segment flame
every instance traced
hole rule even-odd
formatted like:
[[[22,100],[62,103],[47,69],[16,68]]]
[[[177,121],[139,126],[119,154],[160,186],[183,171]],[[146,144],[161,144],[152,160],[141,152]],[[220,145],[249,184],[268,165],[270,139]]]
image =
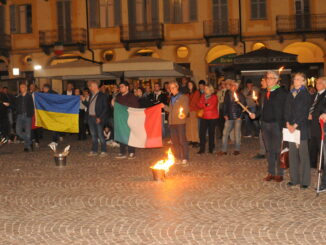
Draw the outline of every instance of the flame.
[[[185,117],[185,115],[183,111],[184,111],[184,108],[182,107],[179,108],[179,112],[178,116],[180,119],[184,119]]]
[[[279,74],[284,70],[284,66],[283,66],[278,69]]]
[[[237,103],[239,100],[237,96],[236,92],[234,92],[234,99]]]
[[[171,148],[170,147],[167,153],[167,159],[158,161],[155,165],[151,167],[152,169],[161,170],[165,170],[166,174],[168,172],[170,167],[175,164],[175,158],[171,150]]]
[[[257,100],[258,99],[255,93],[255,92],[254,90],[252,96],[253,100]]]

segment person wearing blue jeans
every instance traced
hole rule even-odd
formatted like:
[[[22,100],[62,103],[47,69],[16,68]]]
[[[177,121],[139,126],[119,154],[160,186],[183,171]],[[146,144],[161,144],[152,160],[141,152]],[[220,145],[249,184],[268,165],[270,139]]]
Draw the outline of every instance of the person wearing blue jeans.
[[[95,81],[89,81],[89,88],[91,92],[91,96],[87,102],[83,96],[81,98],[84,104],[87,108],[88,123],[90,131],[92,138],[92,146],[91,151],[87,156],[93,156],[97,155],[98,147],[98,140],[101,144],[101,151],[100,156],[103,157],[107,155],[106,150],[106,143],[103,130],[108,118],[107,111],[108,113],[108,101],[106,95],[105,95],[99,91],[98,83]]]
[[[101,148],[101,152],[106,152],[106,143],[105,138],[103,133],[104,125],[96,122],[96,117],[90,116],[89,115],[88,123],[90,131],[92,138],[92,145],[91,150],[93,153],[97,153],[98,151],[98,140],[100,140]]]
[[[221,151],[223,152],[227,152],[228,141],[229,137],[230,134],[233,129],[235,130],[235,149],[234,154],[237,155],[236,152],[240,152],[241,140],[241,130],[242,120],[239,118],[235,120],[226,120],[225,123],[223,133],[222,142],[222,146]]]
[[[231,81],[231,86],[229,92],[225,95],[223,107],[223,111],[225,120],[224,130],[223,131],[222,144],[221,151],[217,154],[221,156],[227,154],[228,139],[229,139],[231,131],[234,129],[235,131],[235,149],[233,155],[240,155],[241,137],[242,111],[241,106],[236,102],[238,101],[245,105],[246,105],[246,100],[242,93],[238,92],[239,85],[235,80]]]
[[[32,118],[34,114],[34,104],[32,95],[28,94],[27,91],[27,85],[23,83],[19,86],[20,93],[16,100],[17,119],[16,122],[16,131],[19,137],[23,139],[24,141],[24,152],[28,152],[32,150],[31,137],[32,122]]]

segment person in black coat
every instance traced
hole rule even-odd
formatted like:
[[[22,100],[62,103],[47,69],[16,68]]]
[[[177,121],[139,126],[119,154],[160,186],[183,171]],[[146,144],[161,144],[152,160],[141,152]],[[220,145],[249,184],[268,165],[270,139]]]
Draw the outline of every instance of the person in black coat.
[[[100,92],[98,84],[96,81],[89,81],[89,88],[91,92],[91,97],[90,95],[89,101],[85,101],[82,96],[83,103],[87,106],[87,113],[86,115],[88,119],[88,123],[90,131],[92,138],[92,146],[91,151],[87,156],[93,156],[97,155],[98,149],[98,140],[100,140],[101,146],[101,151],[100,156],[103,157],[107,155],[106,144],[105,138],[103,132],[104,126],[107,122],[108,116],[107,117],[108,105],[107,96]]]
[[[24,151],[27,152],[31,151],[32,147],[31,136],[32,122],[32,118],[34,114],[34,105],[33,98],[31,94],[27,93],[27,85],[23,83],[19,86],[20,93],[16,99],[16,109],[17,113],[16,130],[18,136],[24,140]]]
[[[284,126],[284,105],[287,95],[286,91],[278,84],[279,76],[276,72],[272,71],[268,71],[266,74],[267,91],[266,91],[264,99],[261,99],[257,112],[254,114],[250,114],[251,119],[259,118],[261,123],[261,127],[263,139],[265,145],[266,151],[266,156],[268,164],[267,172],[268,172],[267,176],[262,180],[269,181],[273,180],[277,182],[283,181],[284,170],[280,166],[280,156],[282,140],[282,130]]]
[[[308,127],[308,119],[309,111],[311,104],[311,97],[306,87],[306,76],[302,73],[298,73],[294,76],[293,85],[294,87],[291,91],[287,98],[285,105],[284,117],[286,122],[286,126],[288,130],[292,133],[296,130],[300,130],[300,144],[298,145],[292,142],[289,142],[289,150],[290,172],[290,182],[288,182],[288,186],[292,186],[300,184],[302,189],[306,189],[310,184],[311,179],[310,172],[310,163],[308,147],[309,132]]]
[[[309,142],[310,163],[312,168],[316,168],[317,166],[317,160],[320,150],[320,143],[321,133],[319,121],[319,118],[323,109],[323,101],[326,94],[326,77],[322,77],[318,79],[317,78],[316,85],[317,92],[316,94],[312,96],[312,104],[309,110],[309,114],[310,132],[311,136]]]
[[[8,98],[2,93],[0,93],[0,136],[5,137],[3,138],[9,139],[9,134],[10,134],[8,114],[8,109],[10,105]]]
[[[67,96],[75,95],[74,86],[73,84],[69,82],[68,84],[67,82],[67,90],[62,93],[62,95],[69,95]]]
[[[233,153],[235,155],[240,155],[241,139],[241,129],[243,114],[243,110],[241,106],[236,102],[235,95],[237,96],[239,101],[246,107],[246,102],[245,98],[242,93],[238,91],[239,85],[236,81],[232,81],[230,90],[225,95],[223,106],[223,115],[225,119],[225,123],[223,131],[222,143],[221,150],[218,154],[220,156],[227,154],[228,140],[231,132],[234,128],[235,134],[235,149]]]

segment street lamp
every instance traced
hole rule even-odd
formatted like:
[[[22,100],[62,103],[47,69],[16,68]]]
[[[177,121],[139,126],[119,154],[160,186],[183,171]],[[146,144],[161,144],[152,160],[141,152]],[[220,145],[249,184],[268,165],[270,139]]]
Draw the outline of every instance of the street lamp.
[[[13,68],[12,72],[13,70],[13,73],[14,76],[19,76],[20,74],[20,69],[18,68]]]
[[[40,65],[35,65],[34,68],[34,70],[41,70],[42,68],[42,66]]]

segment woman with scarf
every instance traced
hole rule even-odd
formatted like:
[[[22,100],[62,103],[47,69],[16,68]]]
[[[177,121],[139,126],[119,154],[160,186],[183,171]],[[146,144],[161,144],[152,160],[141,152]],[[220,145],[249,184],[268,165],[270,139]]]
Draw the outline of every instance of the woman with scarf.
[[[292,133],[296,130],[300,130],[300,144],[298,144],[291,142],[289,144],[290,177],[290,182],[287,183],[288,186],[294,186],[300,184],[301,188],[305,189],[309,187],[311,178],[310,173],[310,162],[308,148],[308,119],[309,111],[311,103],[311,97],[306,87],[306,76],[302,73],[297,73],[294,77],[293,84],[293,88],[290,93],[287,97],[285,105],[285,120],[287,129]]]
[[[264,100],[262,100],[262,104],[260,104],[256,114],[253,113],[249,115],[253,119],[260,117],[262,134],[266,150],[268,165],[267,169],[268,173],[264,180],[265,181],[269,181],[274,180],[275,182],[279,182],[283,181],[284,170],[280,166],[280,156],[282,140],[282,129],[284,126],[284,105],[286,98],[287,94],[283,88],[278,85],[279,76],[277,72],[272,71],[268,71],[266,74],[267,91]]]
[[[209,84],[210,85],[205,85],[204,94],[202,94],[199,102],[198,105],[199,108],[203,109],[203,113],[202,120],[200,126],[200,149],[198,153],[198,154],[202,154],[205,153],[206,137],[207,131],[208,129],[209,141],[209,153],[213,153],[215,145],[214,138],[215,140],[215,128],[217,124],[217,120],[219,116],[218,113],[218,99],[216,95],[214,94],[214,90],[213,86]]]

